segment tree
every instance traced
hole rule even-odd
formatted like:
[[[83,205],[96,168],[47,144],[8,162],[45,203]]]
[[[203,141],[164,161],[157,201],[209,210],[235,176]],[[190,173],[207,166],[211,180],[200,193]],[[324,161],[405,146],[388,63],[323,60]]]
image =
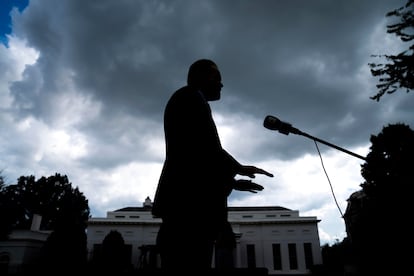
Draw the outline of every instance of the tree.
[[[0,240],[4,240],[7,239],[9,232],[10,234],[11,228],[11,223],[12,219],[11,218],[11,214],[10,214],[12,210],[9,205],[9,201],[6,196],[5,191],[6,184],[5,183],[5,178],[2,174],[2,171],[0,171],[0,218],[2,221],[0,228]]]
[[[5,186],[5,177],[3,175],[1,169],[0,172],[0,191],[2,191]]]
[[[411,194],[410,185],[414,183],[413,161],[414,157],[414,131],[407,125],[398,123],[386,125],[378,135],[372,135],[370,139],[372,144],[365,163],[361,167],[361,174],[365,180],[361,185],[362,190],[354,193],[350,196],[347,210],[344,216],[352,249],[352,254],[363,273],[367,275],[383,273],[392,271],[397,275],[397,270],[405,271],[409,263],[408,257],[402,249],[413,241],[410,231],[411,203]]]
[[[382,132],[376,136],[372,135],[370,140],[372,144],[365,163],[361,167],[361,174],[366,181],[361,185],[367,196],[373,197],[379,199],[386,199],[390,200],[390,196],[395,195],[394,200],[399,199],[394,204],[398,204],[402,195],[409,195],[409,183],[414,183],[414,173],[412,169],[414,153],[414,131],[407,125],[400,123],[395,124],[390,124],[382,129]]]
[[[96,264],[97,266],[95,271],[101,274],[109,273],[112,274],[122,274],[129,271],[131,268],[130,253],[131,247],[125,244],[124,239],[119,231],[115,230],[111,230],[105,237],[100,248],[100,252],[93,252],[98,254],[98,259]]]
[[[76,225],[67,225],[67,227],[61,227],[53,230],[47,239],[42,249],[42,253],[40,267],[40,274],[46,273],[46,275],[73,274],[80,274],[84,272],[87,264],[87,236],[85,230]]]
[[[78,272],[85,267],[87,259],[87,243],[86,228],[90,212],[87,200],[77,187],[73,188],[67,176],[56,173],[57,174],[47,177],[42,177],[36,181],[35,176],[22,176],[18,178],[17,185],[0,186],[0,211],[2,221],[0,229],[1,238],[6,239],[11,230],[16,229],[29,229],[34,215],[37,214],[43,218],[40,226],[41,230],[49,230],[51,233],[45,243],[41,260],[41,266],[42,272],[50,272],[55,274],[59,272]]]
[[[323,262],[323,273],[316,271],[315,272],[316,275],[328,275],[333,276],[340,275],[344,275],[344,267],[346,264],[346,259],[345,259],[347,247],[348,245],[346,237],[342,242],[336,241],[333,245],[326,244],[321,247],[321,250]],[[321,269],[320,267],[316,266],[316,269]]]
[[[34,214],[38,214],[42,216],[41,230],[52,230],[70,225],[78,225],[85,230],[90,212],[87,200],[77,187],[73,188],[66,175],[57,174],[47,177],[42,177],[36,181],[35,176],[22,176],[18,178],[17,184],[13,185],[5,186],[1,191],[5,200],[4,204],[10,213],[11,218],[10,222],[15,229],[29,229]]]
[[[371,74],[375,77],[379,77],[379,83],[375,86],[379,89],[378,93],[370,98],[377,101],[386,93],[391,94],[400,89],[405,89],[407,93],[414,88],[414,43],[408,49],[396,55],[373,55],[373,57],[384,57],[390,63],[384,64],[369,63],[371,70]],[[411,42],[414,38],[413,30],[414,26],[414,16],[413,12],[414,0],[408,0],[404,6],[387,13],[386,16],[389,17],[394,16],[399,17],[400,22],[398,23],[387,25],[387,33],[391,33],[396,35],[404,42]]]

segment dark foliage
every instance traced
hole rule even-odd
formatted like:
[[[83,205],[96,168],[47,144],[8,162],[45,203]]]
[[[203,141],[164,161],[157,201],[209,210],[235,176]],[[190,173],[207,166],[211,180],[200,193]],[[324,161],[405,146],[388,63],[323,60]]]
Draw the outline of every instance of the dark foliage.
[[[323,262],[323,268],[319,268],[316,272],[314,268],[313,274],[320,275],[329,275],[333,276],[338,275],[343,275],[344,267],[346,263],[345,256],[345,248],[346,243],[342,242],[338,242],[330,246],[327,244],[322,246],[321,250]]]
[[[404,271],[405,267],[409,263],[404,248],[413,242],[410,230],[411,202],[410,186],[414,183],[413,161],[414,157],[414,131],[407,125],[399,123],[385,126],[380,134],[371,136],[372,144],[365,163],[361,166],[361,173],[365,180],[361,185],[362,190],[354,193],[349,199],[348,207],[344,217],[351,248],[350,254],[353,258],[353,264],[359,268],[362,273],[378,273],[388,271]]]
[[[130,273],[133,269],[131,262],[131,247],[125,244],[124,240],[120,232],[113,230],[106,235],[103,241],[101,246],[94,249],[93,271],[106,274],[106,273],[121,274]]]
[[[10,213],[12,211],[9,206],[9,201],[6,196],[4,191],[6,186],[5,181],[5,177],[1,174],[1,170],[0,172],[0,218],[2,221],[0,228],[0,240],[4,240],[8,238],[7,237],[11,230],[11,223],[12,219]]]
[[[56,275],[63,272],[72,274],[79,273],[83,273],[87,266],[87,236],[85,230],[74,225],[68,225],[67,228],[60,228],[53,231],[49,236],[42,250],[42,254],[40,264],[40,272],[52,275]]]
[[[5,237],[4,233],[9,233],[11,229],[29,229],[34,213],[42,216],[41,230],[55,230],[66,227],[76,225],[85,231],[90,212],[87,200],[77,187],[73,188],[66,175],[61,175],[57,173],[49,177],[42,177],[36,181],[35,176],[21,176],[18,180],[17,184],[13,185],[4,186],[0,191],[1,198],[0,213],[4,214],[2,226],[3,239]]]
[[[369,63],[371,70],[371,74],[375,77],[379,77],[379,83],[376,85],[379,91],[376,95],[370,97],[378,102],[385,93],[391,94],[400,89],[405,89],[407,93],[414,88],[414,44],[411,44],[408,49],[395,55],[372,55],[375,57],[385,58],[388,63],[384,64],[380,63]],[[413,31],[414,25],[414,16],[413,12],[414,0],[408,0],[405,6],[392,11],[386,14],[387,17],[398,17],[401,22],[398,23],[387,25],[387,33],[395,34],[404,42],[408,42],[408,43],[414,39],[414,35]]]
[[[414,177],[412,169],[413,168],[414,148],[414,132],[408,125],[402,124],[393,124],[383,128],[382,132],[376,136],[372,135],[370,140],[372,144],[365,163],[361,166],[361,174],[366,181],[361,185],[366,195],[371,197],[375,197],[381,199],[390,199],[390,195],[399,196],[409,191],[409,184],[413,183]]]
[[[30,273],[35,271],[41,274],[54,275],[62,272],[67,273],[78,273],[85,269],[87,262],[87,241],[86,228],[90,212],[87,200],[77,187],[73,188],[66,175],[61,175],[57,173],[49,177],[42,177],[36,181],[35,176],[21,176],[15,185],[0,185],[0,213],[2,221],[0,229],[2,239],[7,239],[9,233],[13,230],[21,229],[26,230],[30,229],[34,215],[40,215],[42,219],[39,230],[51,232],[43,247],[36,266],[30,269]]]

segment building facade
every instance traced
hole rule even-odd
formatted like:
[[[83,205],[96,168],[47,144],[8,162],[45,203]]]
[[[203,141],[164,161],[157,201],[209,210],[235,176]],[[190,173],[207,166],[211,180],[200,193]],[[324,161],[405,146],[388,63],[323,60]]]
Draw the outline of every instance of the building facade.
[[[31,270],[34,267],[38,265],[40,254],[41,256],[41,250],[51,231],[41,231],[40,228],[41,216],[35,214],[32,221],[31,228],[26,230],[21,229],[17,230],[13,230],[8,239],[4,241],[0,241],[0,275],[17,274],[21,274]]]
[[[322,257],[318,229],[318,218],[311,216],[303,217],[299,215],[299,211],[277,206],[263,207],[229,207],[228,218],[236,238],[236,247],[230,252],[216,249],[213,266],[230,262],[234,268],[266,268],[269,275],[291,275],[310,274],[313,267],[322,264]],[[160,263],[158,254],[155,249],[155,242],[161,220],[157,218],[153,218],[151,212],[152,202],[148,197],[141,207],[129,207],[107,212],[107,216],[103,218],[90,218],[88,222],[88,249],[89,259],[93,260],[101,250],[103,241],[110,233],[115,231],[121,234],[125,244],[127,258],[135,269],[150,267],[159,267]]]

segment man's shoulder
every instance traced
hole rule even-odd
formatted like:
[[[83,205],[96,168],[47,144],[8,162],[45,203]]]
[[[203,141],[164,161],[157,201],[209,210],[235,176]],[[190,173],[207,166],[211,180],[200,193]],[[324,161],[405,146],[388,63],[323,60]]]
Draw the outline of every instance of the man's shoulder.
[[[195,92],[197,91],[193,88],[189,86],[184,86],[180,88],[175,91],[174,94],[178,94],[187,93],[192,94],[190,93]]]
[[[188,86],[184,86],[175,91],[171,97],[171,99],[192,99],[201,97],[201,95],[197,90],[193,88]]]

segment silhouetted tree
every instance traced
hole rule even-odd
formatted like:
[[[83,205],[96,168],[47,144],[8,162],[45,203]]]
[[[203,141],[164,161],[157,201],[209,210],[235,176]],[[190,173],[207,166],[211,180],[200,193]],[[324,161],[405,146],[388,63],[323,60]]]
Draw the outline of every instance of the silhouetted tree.
[[[131,267],[131,263],[128,259],[128,251],[121,233],[115,230],[111,230],[108,234],[103,240],[100,255],[100,259],[97,264],[100,271],[107,273],[123,273],[128,272]]]
[[[0,192],[5,186],[5,176],[4,178],[3,173],[0,169]]]
[[[409,184],[413,183],[414,177],[413,165],[414,151],[414,131],[407,125],[401,123],[397,124],[391,124],[383,128],[382,132],[376,136],[372,135],[370,140],[372,144],[368,155],[365,162],[362,166],[361,174],[366,181],[361,185],[365,193],[370,197],[383,198],[388,198],[392,195],[398,195],[399,199],[401,194],[409,191]],[[398,204],[399,200],[393,202]]]
[[[20,186],[16,185],[7,185],[3,182],[0,192],[0,213],[2,222],[0,228],[0,239],[6,240],[13,229],[28,229],[30,226],[30,219],[27,215],[27,205],[24,204],[24,200],[25,196],[23,196],[25,189]]]
[[[2,174],[2,171],[0,171],[0,220],[2,221],[0,224],[0,240],[6,240],[11,230],[12,224],[12,218],[11,214],[12,210],[10,205],[10,201],[7,199],[5,191],[6,186],[5,182],[5,178]]]
[[[76,188],[72,188],[66,176],[56,175],[52,177],[39,179],[38,182],[41,186],[47,187],[54,183],[60,193],[51,193],[48,195],[56,198],[59,202],[59,206],[55,209],[50,210],[51,215],[50,220],[46,221],[48,227],[52,227],[53,231],[47,240],[44,247],[44,261],[49,269],[53,269],[52,272],[79,272],[86,267],[87,259],[87,237],[86,233],[87,221],[89,217],[89,211],[88,202],[81,192]]]
[[[17,184],[7,186],[2,190],[4,194],[8,199],[13,208],[13,228],[18,229],[29,229],[34,214],[38,214],[42,216],[41,230],[53,230],[61,224],[75,224],[80,225],[85,230],[90,211],[87,200],[77,187],[73,188],[66,175],[61,175],[57,173],[49,177],[42,177],[36,181],[35,176],[21,176],[18,180]]]
[[[375,57],[384,57],[390,63],[384,64],[369,63],[371,70],[371,74],[375,77],[379,77],[379,83],[376,85],[379,91],[372,99],[379,101],[382,96],[386,93],[391,94],[400,89],[406,89],[407,93],[414,88],[414,44],[411,44],[408,49],[396,55],[372,55]],[[411,42],[414,38],[413,30],[414,26],[414,16],[413,12],[414,0],[408,0],[404,6],[390,12],[385,15],[388,17],[394,16],[399,17],[400,22],[393,24],[387,25],[387,33],[392,33],[396,35],[404,42]]]
[[[0,213],[6,212],[8,214],[5,226],[2,219],[2,228],[9,231],[13,229],[29,229],[32,221],[33,215],[36,214],[42,215],[41,230],[48,230],[52,232],[45,244],[43,251],[43,256],[42,260],[43,268],[59,268],[61,271],[67,269],[75,269],[84,265],[87,257],[86,242],[86,229],[90,211],[87,200],[77,187],[73,188],[66,175],[61,175],[57,173],[49,177],[42,177],[36,181],[35,176],[21,176],[18,180],[17,184],[6,186],[1,190],[2,198],[2,203],[0,206]]]
[[[409,263],[403,248],[412,242],[412,235],[410,231],[411,201],[410,185],[414,184],[414,131],[408,126],[401,123],[387,125],[378,135],[372,135],[370,140],[372,144],[365,163],[361,167],[361,174],[365,180],[361,185],[362,190],[354,193],[350,198],[347,211],[345,216],[348,234],[357,266],[361,268],[361,273],[381,273],[407,269]]]
[[[44,273],[56,275],[69,273],[73,274],[82,273],[86,267],[87,263],[87,236],[85,230],[75,225],[68,225],[65,227],[60,227],[56,229],[50,234],[43,247],[41,262],[41,272]]]
[[[344,275],[344,267],[346,264],[346,256],[348,244],[346,238],[341,242],[337,241],[332,245],[326,244],[321,247],[322,258],[323,260],[323,267],[322,271],[313,271],[313,274],[320,275],[318,274],[333,276],[338,275]],[[318,265],[315,269],[319,269]]]

